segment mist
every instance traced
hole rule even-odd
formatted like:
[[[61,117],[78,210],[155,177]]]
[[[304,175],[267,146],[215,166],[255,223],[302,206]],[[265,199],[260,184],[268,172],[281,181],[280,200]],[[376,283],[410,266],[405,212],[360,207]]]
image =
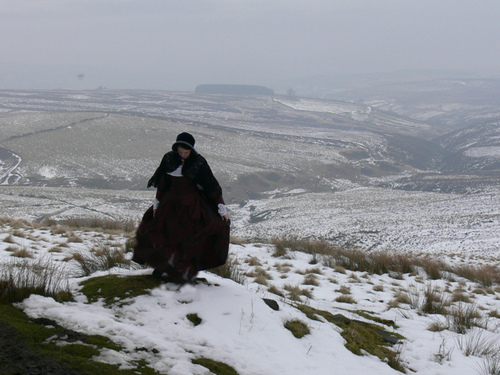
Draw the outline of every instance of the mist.
[[[19,0],[15,2],[0,0],[0,48],[2,55],[0,66],[0,89],[93,89],[99,87],[114,89],[151,89],[192,91],[199,83],[257,84],[280,90],[305,77],[334,76],[413,70],[439,69],[445,71],[464,71],[479,75],[494,75],[500,72],[500,51],[495,44],[500,31],[500,4],[496,1],[467,1],[463,0],[403,2],[399,0],[324,1],[320,0],[227,0],[167,1],[111,0],[105,1]]]

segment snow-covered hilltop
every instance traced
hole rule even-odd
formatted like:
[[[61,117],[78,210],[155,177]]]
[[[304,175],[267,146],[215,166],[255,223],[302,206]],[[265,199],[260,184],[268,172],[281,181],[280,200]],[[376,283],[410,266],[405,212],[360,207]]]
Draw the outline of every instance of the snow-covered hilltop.
[[[498,108],[490,101],[480,108],[475,100],[451,106],[461,114],[476,105],[463,125],[447,100],[417,103],[405,112],[404,99],[347,101],[308,98],[211,95],[140,91],[26,91],[0,91],[0,219],[1,282],[51,269],[62,277],[66,300],[39,291],[15,305],[27,314],[24,319],[47,333],[39,345],[68,348],[66,353],[88,352],[91,359],[146,374],[204,374],[215,365],[231,374],[329,374],[396,374],[400,370],[428,375],[498,375],[499,290],[497,273],[500,256],[500,132],[496,118]],[[198,284],[178,287],[151,279],[150,271],[130,264],[130,239],[136,224],[155,194],[144,186],[176,135],[183,130],[195,134],[197,150],[207,158],[222,186],[232,221],[233,242],[226,277],[204,272]],[[125,223],[132,232],[58,225],[85,221]]]

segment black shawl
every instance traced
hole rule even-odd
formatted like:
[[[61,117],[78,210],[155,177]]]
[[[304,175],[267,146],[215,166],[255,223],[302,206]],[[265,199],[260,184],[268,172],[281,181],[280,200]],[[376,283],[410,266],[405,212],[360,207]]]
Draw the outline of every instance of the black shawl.
[[[211,198],[220,203],[223,203],[222,198],[222,190],[218,182],[214,176],[205,158],[192,149],[189,157],[184,162],[182,169],[182,175],[191,179]],[[164,155],[160,164],[151,178],[148,182],[147,186],[148,188],[152,186],[158,188],[161,179],[163,175],[172,172],[177,169],[182,162],[182,159],[177,152],[171,151]],[[164,189],[168,189],[167,185]]]

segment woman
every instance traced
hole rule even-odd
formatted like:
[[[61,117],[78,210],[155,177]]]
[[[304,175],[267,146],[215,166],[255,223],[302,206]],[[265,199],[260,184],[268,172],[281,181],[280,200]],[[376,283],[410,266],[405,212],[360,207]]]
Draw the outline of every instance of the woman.
[[[166,273],[169,281],[177,283],[192,282],[200,270],[212,268],[224,264],[227,258],[229,243],[229,227],[230,223],[222,195],[222,190],[205,159],[194,150],[195,140],[190,133],[181,133],[177,137],[171,151],[165,154],[159,166],[149,181],[147,187],[157,187],[155,203],[146,211],[136,233],[136,244],[132,260],[140,264],[148,264],[154,268],[153,276],[160,277]]]

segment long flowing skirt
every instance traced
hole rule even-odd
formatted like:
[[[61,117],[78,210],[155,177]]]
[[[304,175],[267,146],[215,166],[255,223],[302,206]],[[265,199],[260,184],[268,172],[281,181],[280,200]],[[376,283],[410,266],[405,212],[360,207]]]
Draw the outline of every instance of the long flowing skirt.
[[[172,279],[182,281],[191,281],[199,271],[216,267],[225,263],[228,256],[230,223],[223,221],[213,205],[203,192],[197,189],[193,181],[185,177],[170,177],[170,189],[164,193],[154,216],[152,206],[146,211],[136,233],[136,244],[132,260],[140,264],[147,264],[154,268],[157,273],[167,273]]]

